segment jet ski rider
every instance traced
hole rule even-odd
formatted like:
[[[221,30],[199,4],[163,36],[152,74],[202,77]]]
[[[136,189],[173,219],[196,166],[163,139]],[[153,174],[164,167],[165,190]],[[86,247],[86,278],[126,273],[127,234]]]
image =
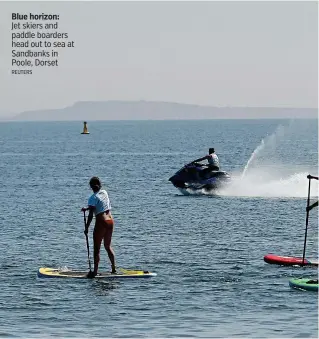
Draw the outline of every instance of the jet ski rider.
[[[215,152],[214,148],[209,148],[209,154],[204,157],[198,159],[193,161],[192,164],[198,162],[205,160],[209,161],[208,162],[208,171],[213,171],[211,170],[218,171],[219,171],[219,160],[217,155]]]

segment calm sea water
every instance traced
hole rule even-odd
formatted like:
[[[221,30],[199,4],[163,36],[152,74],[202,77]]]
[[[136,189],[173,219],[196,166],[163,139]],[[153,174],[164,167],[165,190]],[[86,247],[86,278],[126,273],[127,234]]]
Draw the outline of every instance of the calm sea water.
[[[293,277],[317,277],[317,268],[281,267],[264,263],[263,256],[268,253],[302,256],[304,236],[306,199],[308,187],[307,174],[317,175],[318,151],[318,120],[281,121],[277,120],[212,120],[208,121],[158,121],[88,122],[90,135],[81,135],[82,122],[0,122],[0,164],[1,248],[0,337],[37,337],[52,336],[77,337],[316,337],[318,333],[318,294],[289,289],[288,280]],[[115,221],[113,242],[118,267],[144,269],[156,272],[159,276],[145,280],[113,281],[37,279],[37,269],[43,266],[88,270],[81,206],[85,205],[90,192],[87,182],[94,174],[101,178],[110,195]],[[201,194],[181,195],[167,179],[184,164],[206,154],[208,147],[215,147],[223,168],[234,176],[234,186],[216,195]],[[307,258],[317,258],[318,243],[317,210],[310,214],[307,247]],[[110,269],[106,253],[102,250],[101,269]],[[318,197],[317,183],[312,182],[312,201]],[[246,166],[245,177],[241,177]]]

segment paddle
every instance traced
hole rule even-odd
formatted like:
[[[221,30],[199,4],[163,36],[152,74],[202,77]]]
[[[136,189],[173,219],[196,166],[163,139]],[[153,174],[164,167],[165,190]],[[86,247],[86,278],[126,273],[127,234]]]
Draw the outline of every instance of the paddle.
[[[306,217],[306,224],[305,233],[304,244],[303,253],[303,257],[302,261],[301,266],[304,266],[305,255],[306,247],[307,231],[308,227],[309,213],[310,195],[310,191],[311,181],[312,178],[316,178],[309,175],[307,177],[309,181],[308,188],[308,192],[307,207],[306,212],[307,210]]]
[[[86,233],[85,232],[86,242],[88,255],[88,259],[90,272],[92,271],[90,257],[89,242],[88,238],[88,234]],[[86,228],[86,217],[85,210],[83,210],[84,221],[84,225]]]
[[[314,179],[318,180],[319,178],[319,177],[315,176],[313,176],[309,174],[307,177],[309,179]]]

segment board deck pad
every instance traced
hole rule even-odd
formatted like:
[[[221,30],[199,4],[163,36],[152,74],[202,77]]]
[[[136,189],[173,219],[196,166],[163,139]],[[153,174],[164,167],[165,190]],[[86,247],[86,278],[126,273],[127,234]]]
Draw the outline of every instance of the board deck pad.
[[[318,279],[297,278],[296,278],[294,279],[290,279],[289,281],[289,285],[290,287],[304,290],[313,291],[318,291]]]
[[[305,258],[303,263],[303,261],[301,257],[300,257],[280,256],[272,254],[268,254],[264,256],[264,261],[270,264],[273,264],[291,266],[298,265],[298,266],[302,265],[307,266],[318,266],[318,260],[307,259]]]
[[[80,279],[87,278],[88,271],[80,271],[67,269],[42,267],[38,271],[38,278],[76,278]],[[117,273],[113,274],[109,272],[101,272],[93,279],[117,279],[138,278],[148,278],[153,277],[157,275],[156,273],[147,271],[139,270],[133,270],[119,269]]]

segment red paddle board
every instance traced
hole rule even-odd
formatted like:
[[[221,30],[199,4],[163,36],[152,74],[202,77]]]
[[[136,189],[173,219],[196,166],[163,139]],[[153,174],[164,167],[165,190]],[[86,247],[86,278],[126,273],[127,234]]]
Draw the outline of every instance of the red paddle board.
[[[298,265],[302,266],[302,258],[298,257],[280,256],[279,256],[272,254],[268,254],[264,256],[264,261],[270,264],[284,265],[289,266]],[[313,266],[318,266],[318,260],[309,260],[305,258],[304,261],[303,265],[308,266],[312,265]]]

